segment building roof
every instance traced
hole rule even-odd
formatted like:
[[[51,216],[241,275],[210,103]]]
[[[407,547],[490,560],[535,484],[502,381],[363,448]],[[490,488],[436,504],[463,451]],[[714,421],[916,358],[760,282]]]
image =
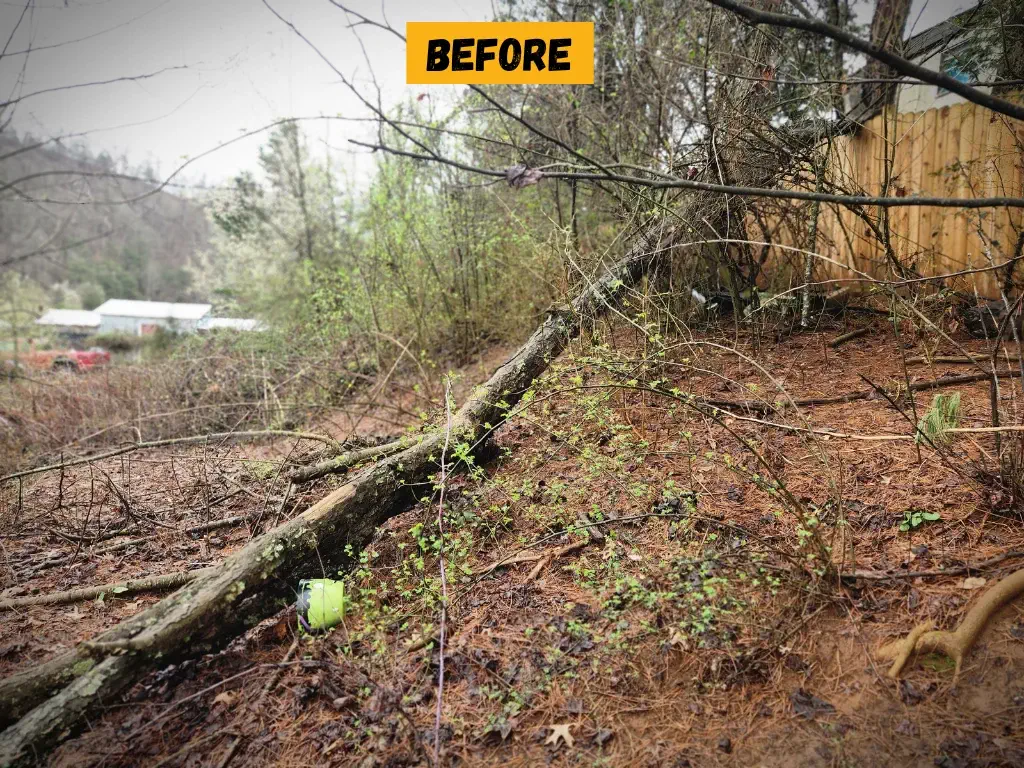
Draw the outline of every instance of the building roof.
[[[210,312],[212,307],[210,304],[197,304],[143,301],[134,300],[111,299],[96,308],[95,312],[101,315],[154,319],[199,320]]]
[[[258,320],[249,318],[228,318],[206,317],[200,321],[198,328],[201,330],[210,330],[225,329],[241,331],[256,331],[265,330],[264,324]]]
[[[968,9],[954,14],[948,18],[904,40],[898,53],[905,59],[918,63],[925,61],[937,52],[945,49],[958,40],[981,20],[978,15],[981,3]],[[842,122],[844,130],[855,130],[881,111],[881,107],[877,99],[878,92],[873,88],[865,89],[863,84],[855,82],[850,85],[846,98],[847,105],[845,118]],[[863,78],[868,70],[865,66],[854,73],[854,78]]]
[[[967,31],[973,24],[977,23],[976,15],[980,8],[979,4],[957,14],[939,23],[912,36],[904,41],[902,54],[906,59],[915,60],[924,57],[944,48]]]
[[[99,313],[94,311],[61,309],[49,309],[35,321],[38,325],[94,328],[99,326],[101,319]]]

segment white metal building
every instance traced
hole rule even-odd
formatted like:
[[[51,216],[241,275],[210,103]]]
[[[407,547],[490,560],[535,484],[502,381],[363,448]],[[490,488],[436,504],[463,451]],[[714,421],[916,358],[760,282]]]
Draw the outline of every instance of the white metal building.
[[[100,316],[99,332],[104,333],[125,333],[135,335],[145,335],[155,332],[158,327],[172,331],[187,333],[196,331],[200,321],[209,315],[212,308],[210,304],[194,304],[115,299],[110,299],[96,308],[95,313]]]
[[[49,309],[35,321],[37,325],[73,332],[94,333],[99,328],[101,320],[100,316],[97,312],[84,310],[58,309]]]
[[[95,312],[83,310],[57,309],[49,309],[35,321],[36,325],[47,329],[68,344],[76,347],[83,344],[87,339],[98,331],[101,321],[100,315]]]

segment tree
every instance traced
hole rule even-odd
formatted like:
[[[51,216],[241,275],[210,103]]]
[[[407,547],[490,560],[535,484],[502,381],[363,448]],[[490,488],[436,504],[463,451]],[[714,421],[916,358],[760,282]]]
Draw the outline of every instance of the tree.
[[[95,309],[106,300],[106,295],[102,286],[94,282],[87,282],[78,285],[77,290],[81,300],[83,308],[89,310]]]

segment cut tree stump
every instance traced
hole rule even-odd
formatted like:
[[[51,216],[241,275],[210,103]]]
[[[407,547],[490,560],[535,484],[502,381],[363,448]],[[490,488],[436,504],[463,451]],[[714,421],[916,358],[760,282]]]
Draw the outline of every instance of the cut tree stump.
[[[0,682],[0,727],[10,725],[0,736],[0,766],[33,762],[74,733],[84,718],[149,672],[180,659],[211,652],[294,600],[293,587],[301,577],[332,576],[352,563],[347,551],[360,552],[383,522],[405,510],[417,500],[415,491],[436,471],[444,434],[436,431],[359,473],[301,514],[256,539],[204,575],[167,598],[65,654]],[[578,332],[582,318],[604,312],[638,281],[652,259],[669,250],[676,240],[676,228],[658,223],[638,238],[626,256],[585,289],[569,306],[551,312],[523,346],[485,382],[453,416],[452,437],[478,447]]]

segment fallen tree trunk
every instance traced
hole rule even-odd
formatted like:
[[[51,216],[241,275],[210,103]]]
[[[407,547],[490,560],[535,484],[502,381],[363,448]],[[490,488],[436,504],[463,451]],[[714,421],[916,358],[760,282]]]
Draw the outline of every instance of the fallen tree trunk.
[[[96,707],[122,692],[143,675],[174,660],[210,652],[281,608],[294,597],[292,589],[299,578],[330,576],[350,565],[345,551],[360,551],[371,539],[378,526],[415,502],[417,490],[436,469],[444,434],[424,434],[419,442],[379,461],[293,519],[259,537],[212,570],[154,606],[55,659],[0,682],[0,727],[11,724],[0,736],[0,766],[31,761],[67,738]],[[550,313],[528,341],[472,395],[452,419],[452,439],[479,445],[580,330],[581,319],[606,310],[640,279],[653,255],[666,251],[676,239],[674,227],[658,227],[654,233],[638,239],[625,258],[585,289],[569,306]]]

